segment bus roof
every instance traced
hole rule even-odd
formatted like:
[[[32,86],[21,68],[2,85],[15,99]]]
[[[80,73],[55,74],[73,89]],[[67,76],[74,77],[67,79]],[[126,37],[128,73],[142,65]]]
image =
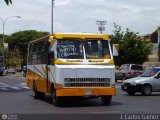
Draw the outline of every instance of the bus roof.
[[[33,43],[38,42],[45,39],[47,40],[47,38],[52,37],[58,39],[67,39],[71,38],[84,39],[97,39],[95,38],[100,39],[108,40],[109,39],[109,35],[105,34],[100,34],[86,33],[54,33],[56,34],[51,34],[40,38],[32,41],[28,43]]]
[[[58,39],[69,38],[73,38],[86,39],[84,38],[89,39],[95,38],[104,39],[109,39],[109,35],[105,34],[100,34],[86,33],[56,33],[50,36],[53,36]]]
[[[51,36],[49,35],[42,37],[29,42],[29,44],[34,43],[41,41],[45,40],[43,39],[49,40],[47,39]]]

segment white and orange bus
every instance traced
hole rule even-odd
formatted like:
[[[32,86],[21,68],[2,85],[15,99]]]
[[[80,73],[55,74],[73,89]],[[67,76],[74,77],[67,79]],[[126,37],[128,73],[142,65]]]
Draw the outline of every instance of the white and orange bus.
[[[115,67],[113,58],[113,54],[111,48],[108,35],[97,34],[77,33],[56,33],[30,42],[28,52],[28,62],[27,69],[28,67],[27,76],[27,85],[33,90],[33,94],[34,98],[44,98],[46,93],[47,95],[51,95],[54,104],[58,106],[62,104],[62,98],[69,97],[78,97],[82,96],[87,97],[101,97],[102,103],[106,105],[110,104],[112,97],[116,94],[115,83]]]

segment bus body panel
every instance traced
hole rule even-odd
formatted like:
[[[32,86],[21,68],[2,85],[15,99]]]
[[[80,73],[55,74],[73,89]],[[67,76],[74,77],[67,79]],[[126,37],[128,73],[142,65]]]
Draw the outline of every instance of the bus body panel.
[[[35,81],[37,86],[37,90],[41,92],[46,92],[44,93],[48,92],[47,87],[46,71],[46,65],[44,64],[42,65],[27,65],[28,70],[27,73],[27,86],[31,88],[33,87],[33,82]]]
[[[60,89],[62,88],[57,89],[56,94],[58,96],[62,96],[60,97],[65,96],[101,96],[110,95],[115,96],[116,94],[116,90],[115,88],[105,87],[101,87],[97,88],[93,87],[86,87],[82,88],[64,88]],[[89,92],[89,93],[87,92],[88,90]]]
[[[88,78],[94,78],[92,79],[101,78],[108,78],[110,79],[110,83],[111,85],[114,84],[115,81],[113,80],[115,79],[114,72],[114,67],[116,66],[112,65],[49,65],[50,72],[49,73],[49,79],[51,82],[55,82],[64,86],[64,79],[67,78],[85,78],[83,79]]]

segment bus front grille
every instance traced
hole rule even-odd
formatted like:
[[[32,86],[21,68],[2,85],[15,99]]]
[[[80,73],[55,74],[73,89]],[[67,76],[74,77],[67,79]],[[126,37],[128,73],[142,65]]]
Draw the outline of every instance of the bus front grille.
[[[65,87],[109,87],[110,85],[110,78],[65,78],[65,79],[64,83]]]

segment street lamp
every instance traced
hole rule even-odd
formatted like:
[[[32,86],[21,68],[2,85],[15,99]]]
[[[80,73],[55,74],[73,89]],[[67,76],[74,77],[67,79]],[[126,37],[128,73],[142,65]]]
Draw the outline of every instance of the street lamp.
[[[2,20],[3,30],[3,46],[2,55],[4,59],[4,53],[5,49],[4,44],[5,37],[4,39],[5,33],[5,24],[8,19],[14,17],[20,18],[20,16],[10,16],[8,17],[4,20],[0,17],[1,22]]]

